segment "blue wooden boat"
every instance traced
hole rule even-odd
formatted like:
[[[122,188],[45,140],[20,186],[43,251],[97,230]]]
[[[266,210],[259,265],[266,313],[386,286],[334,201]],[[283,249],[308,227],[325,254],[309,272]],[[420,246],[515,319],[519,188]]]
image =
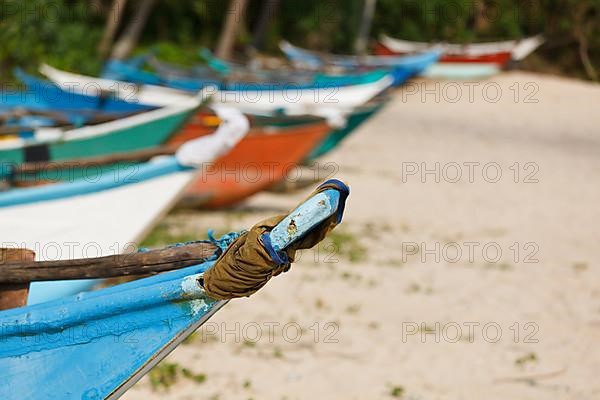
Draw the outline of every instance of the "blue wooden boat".
[[[289,114],[313,114],[320,115],[324,112],[328,113],[332,110],[338,110],[346,112],[366,103],[389,88],[393,82],[393,77],[389,74],[372,83],[337,87],[328,86],[312,89],[298,89],[298,87],[288,87],[281,89],[274,89],[266,92],[256,85],[242,92],[236,91],[218,91],[214,88],[206,91],[214,93],[213,100],[221,104],[230,105],[249,113],[266,114],[283,111]],[[134,85],[129,82],[91,77],[59,70],[47,65],[41,65],[40,72],[61,87],[68,88],[77,83],[75,89],[83,87],[94,87],[97,91],[106,90],[113,91],[123,100],[158,106],[165,106],[188,99],[191,93],[162,86],[152,85]],[[296,96],[290,99],[289,88]],[[130,91],[133,85],[136,91]]]
[[[297,65],[301,67],[316,68],[322,68],[329,65],[346,68],[350,70],[360,68],[381,68],[388,69],[395,76],[401,77],[406,74],[409,77],[420,75],[439,60],[441,52],[433,50],[413,55],[399,56],[395,57],[369,56],[362,57],[356,56],[324,55],[297,47],[292,45],[289,42],[283,41],[280,44],[280,48],[289,59]]]
[[[11,96],[15,101],[10,101],[13,105],[0,103],[0,135],[15,135],[27,139],[34,139],[37,128],[80,128],[87,125],[93,125],[112,121],[130,116],[135,113],[119,112],[109,113],[101,111],[62,109],[59,104],[51,106],[56,108],[52,108],[44,104],[40,104],[37,97],[31,95],[19,94],[15,94],[15,96]],[[31,96],[31,100],[26,99]]]
[[[132,114],[151,110],[155,107],[133,102],[124,101],[109,93],[105,93],[100,96],[91,96],[71,91],[64,90],[51,82],[30,75],[19,69],[15,69],[15,75],[26,87],[26,91],[12,92],[0,92],[0,116],[4,122],[0,128],[0,134],[16,132],[20,137],[28,137],[32,135],[34,128],[66,126],[77,128],[87,125],[110,121],[126,117]]]
[[[137,84],[156,85],[192,92],[196,92],[211,86],[216,87],[222,91],[240,91],[255,90],[271,91],[291,88],[298,89],[313,89],[339,87],[345,87],[355,85],[369,84],[380,80],[388,75],[388,71],[380,70],[334,75],[310,72],[286,74],[270,74],[262,73],[256,74],[252,71],[247,71],[248,79],[236,81],[235,76],[225,79],[214,76],[210,77],[171,75],[166,75],[141,69],[137,64],[131,64],[126,61],[112,60],[105,65],[102,78],[132,82]],[[395,76],[395,81],[400,78]]]
[[[351,71],[357,68],[350,68],[349,70],[335,74],[323,72],[322,68],[313,68],[315,71],[308,70],[304,68],[292,70],[287,70],[282,73],[277,70],[258,70],[252,69],[252,73],[258,74],[262,79],[271,80],[276,79],[279,75],[283,79],[291,80],[298,79],[293,77],[313,76],[315,80],[324,84],[339,84],[347,85],[358,84],[364,82],[364,78],[373,68],[362,69],[365,71]],[[215,71],[226,76],[238,72],[244,73],[246,69],[244,66],[216,58],[209,49],[202,49],[200,53],[201,57],[205,59],[208,65]],[[399,87],[415,74],[409,69],[405,68],[399,68],[391,69],[386,67],[377,69],[376,71],[390,73],[394,78],[393,86]]]
[[[0,323],[3,328],[0,334],[0,399],[55,399],[68,400],[117,399],[192,333],[237,295],[216,299],[208,295],[211,291],[205,281],[205,276],[222,268],[223,258],[216,259],[220,254],[234,252],[240,245],[251,254],[269,254],[261,264],[279,270],[289,265],[284,250],[305,241],[306,235],[318,235],[320,240],[332,227],[341,222],[345,201],[350,190],[341,182],[332,181],[293,211],[273,228],[262,234],[261,226],[255,226],[248,235],[259,234],[260,240],[249,242],[234,241],[241,234],[231,234],[216,243],[218,249],[194,266],[97,291],[38,305],[1,312]],[[248,278],[236,275],[231,278],[245,282]],[[245,259],[241,260],[254,265],[253,259]]]
[[[233,81],[233,82],[246,80],[255,83],[263,82],[272,84],[279,82],[308,85],[313,84],[340,86],[348,86],[372,81],[375,72],[379,73],[386,72],[394,77],[393,86],[399,86],[408,80],[412,75],[406,70],[396,70],[382,69],[374,71],[370,69],[365,71],[341,71],[336,73],[303,69],[275,69],[249,68],[245,66],[216,58],[208,49],[202,49],[200,53],[207,65],[198,65],[191,67],[184,67],[164,62],[152,57],[147,57],[146,61],[163,80],[168,79],[175,81],[180,80],[185,83],[195,79],[212,82]],[[131,69],[131,64],[136,69],[141,69],[143,65],[139,63],[138,59],[110,63],[108,70],[115,70],[112,74],[107,72],[107,76],[119,77],[119,69]],[[142,74],[149,79],[147,83],[153,82],[159,85],[162,81],[153,75]]]
[[[146,111],[156,108],[142,103],[125,101],[109,91],[102,92],[100,96],[83,94],[91,90],[74,86],[72,90],[64,90],[53,83],[49,81],[32,76],[17,68],[13,73],[27,88],[26,92],[8,93],[0,93],[0,107],[21,107],[39,110],[50,110],[72,111],[77,113],[101,111],[105,113],[132,113]]]

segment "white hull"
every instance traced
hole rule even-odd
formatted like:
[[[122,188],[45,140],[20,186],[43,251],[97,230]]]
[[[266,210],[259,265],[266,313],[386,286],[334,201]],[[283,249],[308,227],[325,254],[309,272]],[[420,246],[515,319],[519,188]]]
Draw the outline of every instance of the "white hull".
[[[204,90],[208,94],[212,94],[212,100],[216,103],[230,106],[246,112],[268,113],[274,110],[284,110],[289,113],[317,113],[321,108],[346,110],[350,110],[366,103],[393,84],[393,77],[386,76],[378,81],[366,84],[332,88],[310,89],[299,89],[292,86],[287,90],[255,90],[233,91],[217,91],[213,89]],[[147,85],[136,86],[131,83],[85,76],[62,71],[43,64],[40,71],[56,84],[65,90],[83,94],[97,94],[90,90],[84,92],[83,88],[99,88],[105,91],[111,91],[124,101],[137,102],[158,107],[172,105],[174,101],[191,97],[188,93],[159,86]]]
[[[447,55],[464,55],[476,57],[505,52],[511,52],[513,60],[519,61],[525,58],[543,44],[544,40],[541,36],[536,36],[520,40],[511,40],[498,42],[466,44],[464,45],[459,44],[416,42],[397,39],[392,38],[386,35],[382,35],[380,39],[382,44],[394,52],[399,53],[409,53],[426,51],[432,49],[438,49]]]
[[[132,251],[138,243],[161,217],[168,211],[194,176],[194,171],[175,173],[134,184],[130,184],[114,189],[86,195],[4,208],[0,208],[0,247],[28,248],[36,251],[36,261],[96,257]],[[31,284],[30,302],[37,303],[50,298],[60,297],[62,291],[72,291],[79,282],[42,282]]]

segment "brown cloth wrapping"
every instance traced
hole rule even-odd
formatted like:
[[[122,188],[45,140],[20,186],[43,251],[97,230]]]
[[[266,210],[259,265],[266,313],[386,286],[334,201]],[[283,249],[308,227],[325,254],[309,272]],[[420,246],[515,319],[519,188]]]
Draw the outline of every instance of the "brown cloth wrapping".
[[[280,222],[284,219],[285,215],[271,218],[257,224],[251,230],[240,237],[221,255],[212,268],[205,272],[203,279],[203,286],[207,294],[213,299],[220,300],[247,297],[255,293],[268,283],[271,278],[289,270],[292,262],[294,262],[296,251],[311,248],[323,240],[328,233],[338,224],[339,214],[336,213],[314,228],[306,235],[293,243],[283,250],[289,262],[279,265],[274,261],[264,245],[262,236],[273,229]],[[329,189],[340,190],[335,180],[321,185],[310,197]],[[341,195],[339,209],[343,210],[343,204],[345,197]]]

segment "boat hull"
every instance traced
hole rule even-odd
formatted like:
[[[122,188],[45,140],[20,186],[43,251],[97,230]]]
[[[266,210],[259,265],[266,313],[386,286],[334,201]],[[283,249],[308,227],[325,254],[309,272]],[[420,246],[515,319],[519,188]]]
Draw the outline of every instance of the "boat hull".
[[[218,91],[216,87],[207,88],[204,94],[213,94],[212,100],[216,103],[228,105],[248,113],[271,113],[275,111],[284,111],[290,114],[312,114],[319,115],[323,109],[331,109],[347,111],[366,103],[389,88],[396,79],[389,74],[373,82],[347,86],[335,87],[328,85],[313,89],[300,89],[293,87],[282,90],[273,89],[267,90],[255,90],[251,88],[241,91]],[[89,93],[97,96],[101,93],[100,89],[111,90],[120,98],[126,101],[131,101],[158,107],[167,106],[190,97],[190,93],[162,86],[150,85],[136,86],[127,82],[90,77],[66,72],[44,65],[41,69],[42,73],[59,86],[66,90],[77,90],[81,87],[89,87],[98,88],[98,93]],[[78,85],[73,89],[74,82]]]
[[[242,140],[231,152],[212,163],[204,167],[187,190],[180,204],[185,207],[191,207],[199,204],[210,209],[235,205],[250,196],[268,188],[284,179],[287,174],[291,173],[326,136],[330,131],[330,127],[325,123],[318,123],[305,126],[274,130],[264,129],[260,132],[251,133]],[[179,138],[175,137],[172,142],[176,142]],[[210,198],[207,203],[206,197]]]
[[[179,344],[227,303],[210,300],[195,282],[201,273],[214,264],[209,263],[132,282],[93,293],[86,293],[76,297],[28,307],[26,313],[19,309],[4,311],[0,316],[3,328],[0,355],[0,399],[47,399],[66,400],[117,399],[130,387]]]
[[[135,250],[141,240],[153,226],[171,207],[193,176],[193,171],[182,171],[109,190],[66,198],[0,208],[0,237],[11,239],[3,241],[0,247],[27,248],[35,250],[37,261],[94,257],[121,253]],[[36,282],[31,285],[28,304],[35,304],[88,290],[95,285],[95,281],[83,280],[81,281],[47,282]],[[108,212],[98,212],[101,210],[111,210]]]
[[[217,261],[222,253],[231,254],[228,250],[234,251],[242,262],[251,265],[234,272],[233,279],[246,279],[256,271],[256,265],[275,271],[279,263],[271,258],[256,261],[265,251],[270,253],[282,252],[297,242],[299,249],[312,247],[315,243],[302,239],[311,238],[317,242],[336,225],[341,222],[349,189],[343,182],[331,180],[320,186],[315,193],[266,232],[261,228],[253,228],[251,233],[261,235],[261,240],[255,243],[249,240],[232,249],[232,245],[241,233],[231,233],[218,240],[213,239],[195,266],[160,274],[93,292],[41,304],[0,312],[0,372],[0,399],[114,400],[120,397],[231,299],[254,293],[268,282],[256,286],[251,282],[241,286],[242,291],[222,295],[210,289],[210,268],[216,268],[212,276],[236,266],[234,261],[225,260]],[[183,250],[178,254],[189,259],[190,254]],[[140,267],[147,262],[139,257],[137,263]],[[219,281],[230,284],[225,277]]]
[[[496,64],[499,66],[504,67],[510,62],[512,55],[508,50],[503,52],[499,52],[481,55],[457,54],[445,54],[441,56],[439,62],[442,63],[471,63]],[[374,54],[381,56],[395,56],[402,55],[402,53],[395,52],[381,43],[377,43],[374,49]]]
[[[403,54],[426,51],[433,48],[440,50],[443,54],[443,56],[458,57],[447,61],[452,62],[460,62],[461,58],[468,59],[477,59],[477,57],[496,57],[496,61],[506,57],[505,53],[510,53],[510,61],[521,61],[532,53],[545,42],[543,36],[539,35],[518,40],[509,40],[497,42],[461,44],[417,42],[391,38],[386,35],[382,35],[378,43],[394,54]]]
[[[346,138],[364,123],[382,109],[386,102],[381,102],[373,105],[367,105],[356,110],[348,116],[346,126],[342,128],[334,130],[328,134],[324,141],[322,142],[311,152],[306,161],[311,162],[329,153],[342,143]]]
[[[31,144],[25,141],[13,146],[8,140],[3,147],[0,142],[0,162],[6,163],[19,164],[26,162],[47,161],[57,161],[89,157],[94,157],[145,149],[153,148],[165,142],[192,116],[196,109],[195,107],[166,113],[165,109],[152,111],[134,116],[129,118],[140,123],[124,124],[125,119],[103,124],[104,128],[99,125],[64,132],[61,136],[45,142],[41,141]],[[147,119],[149,113],[159,113],[160,117]],[[105,129],[104,133],[94,134],[88,133],[98,129]]]
[[[501,69],[495,64],[471,63],[440,63],[429,68],[423,75],[424,77],[432,79],[476,80],[481,80],[489,78],[501,72]]]

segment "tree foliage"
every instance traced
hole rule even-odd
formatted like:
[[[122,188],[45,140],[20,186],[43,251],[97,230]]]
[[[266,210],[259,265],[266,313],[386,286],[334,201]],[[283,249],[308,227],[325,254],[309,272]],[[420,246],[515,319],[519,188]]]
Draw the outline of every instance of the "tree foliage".
[[[549,41],[527,64],[531,68],[590,78],[600,71],[600,0],[378,0],[371,33],[374,38],[383,33],[411,40],[437,40],[464,42],[518,38],[543,32]],[[0,0],[0,67],[5,81],[13,67],[20,66],[33,71],[40,62],[49,62],[59,67],[97,74],[103,62],[97,50],[114,0],[79,1],[75,0]],[[359,26],[364,0],[281,0],[266,35],[266,51],[276,53],[278,40],[284,38],[303,46],[342,53],[352,51]],[[219,38],[229,2],[222,0],[158,0],[142,33],[137,51],[156,49],[168,60],[188,64],[197,63],[196,50],[201,46],[214,48]],[[241,51],[253,41],[250,34],[258,22],[265,0],[249,0],[248,9],[241,26],[236,49]],[[117,36],[125,30],[141,0],[128,0]]]

